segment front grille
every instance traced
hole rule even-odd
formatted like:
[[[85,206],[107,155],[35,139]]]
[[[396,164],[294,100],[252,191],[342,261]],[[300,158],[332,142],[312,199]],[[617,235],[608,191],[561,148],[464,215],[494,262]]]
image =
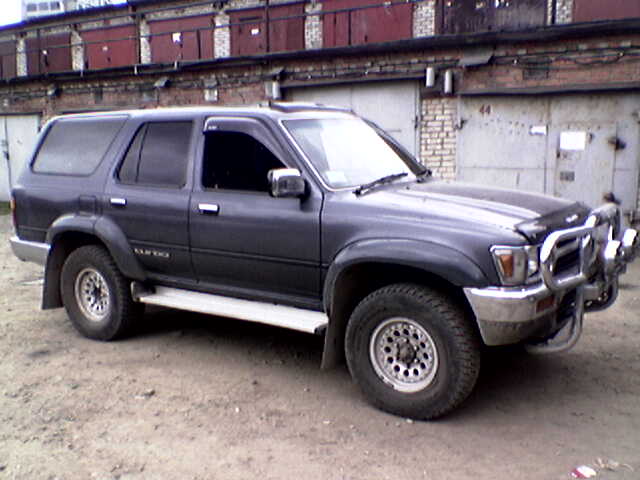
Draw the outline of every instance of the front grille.
[[[555,266],[554,274],[556,275],[570,273],[576,273],[579,271],[580,261],[580,250],[581,249],[577,248],[565,254],[557,259]]]

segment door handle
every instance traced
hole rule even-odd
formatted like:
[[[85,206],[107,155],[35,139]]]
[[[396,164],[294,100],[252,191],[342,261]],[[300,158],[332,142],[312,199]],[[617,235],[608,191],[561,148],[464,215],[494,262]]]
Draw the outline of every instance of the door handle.
[[[220,207],[216,204],[200,203],[198,206],[199,212],[202,214],[218,215],[220,211]]]
[[[112,197],[110,200],[111,205],[116,206],[122,207],[126,206],[127,202],[125,198],[121,198]]]

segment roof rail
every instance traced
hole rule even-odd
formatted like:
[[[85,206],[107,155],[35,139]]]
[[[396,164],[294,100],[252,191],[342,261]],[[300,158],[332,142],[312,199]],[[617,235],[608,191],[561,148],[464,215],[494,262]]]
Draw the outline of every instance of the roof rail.
[[[310,110],[326,110],[355,113],[352,109],[344,107],[323,104],[310,102],[287,102],[267,100],[269,101],[259,103],[259,107],[268,108],[283,112],[294,112]]]

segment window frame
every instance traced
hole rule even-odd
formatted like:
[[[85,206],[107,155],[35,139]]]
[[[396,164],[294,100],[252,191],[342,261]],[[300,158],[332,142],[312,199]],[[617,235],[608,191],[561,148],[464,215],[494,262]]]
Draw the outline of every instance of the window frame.
[[[270,191],[249,190],[205,187],[203,181],[206,140],[206,133],[217,132],[241,133],[248,135],[261,144],[286,168],[294,168],[300,170],[300,167],[288,159],[287,151],[281,140],[265,121],[260,118],[248,116],[235,116],[229,115],[219,116],[211,115],[204,118],[201,146],[196,155],[197,163],[194,172],[194,183],[200,191],[211,194],[238,194],[266,196],[270,197]]]
[[[136,124],[132,135],[127,136],[128,142],[126,143],[114,170],[113,175],[114,181],[119,185],[128,187],[155,188],[178,190],[184,189],[189,183],[190,166],[194,150],[194,135],[197,130],[195,120],[191,118],[161,119],[152,119],[143,120]],[[144,130],[143,137],[139,147],[136,164],[137,169],[140,165],[141,156],[150,124],[168,124],[170,123],[190,123],[191,129],[186,150],[187,159],[184,165],[184,173],[181,184],[166,184],[137,182],[126,182],[121,180],[120,176],[120,172],[128,155],[130,149],[142,130]]]
[[[113,148],[116,141],[119,137],[129,120],[129,116],[125,114],[118,114],[114,115],[95,116],[79,117],[58,117],[51,120],[42,131],[35,150],[29,162],[28,167],[31,173],[36,175],[86,178],[90,177],[96,173],[104,163],[105,159]],[[42,150],[46,143],[47,139],[56,124],[74,120],[99,122],[107,119],[122,120],[121,124],[106,147],[105,151],[92,171],[87,173],[72,173],[62,172],[40,171],[35,169],[38,158]]]

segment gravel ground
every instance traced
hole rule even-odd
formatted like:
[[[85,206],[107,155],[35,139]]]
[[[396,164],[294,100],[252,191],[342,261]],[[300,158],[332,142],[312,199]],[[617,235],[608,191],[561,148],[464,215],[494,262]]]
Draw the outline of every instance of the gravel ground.
[[[624,278],[619,302],[607,312],[587,315],[584,337],[571,352],[554,356],[533,357],[513,348],[487,351],[478,387],[462,408],[439,422],[413,422],[377,411],[366,404],[344,368],[320,371],[321,338],[237,321],[160,309],[147,311],[137,335],[121,342],[101,343],[84,339],[73,330],[63,310],[39,311],[42,271],[37,265],[22,263],[12,256],[7,240],[11,231],[10,216],[0,216],[0,479],[309,479],[493,479],[567,479],[575,466],[590,465],[601,479],[636,480],[640,478],[640,324],[637,313],[640,303],[640,260]]]

